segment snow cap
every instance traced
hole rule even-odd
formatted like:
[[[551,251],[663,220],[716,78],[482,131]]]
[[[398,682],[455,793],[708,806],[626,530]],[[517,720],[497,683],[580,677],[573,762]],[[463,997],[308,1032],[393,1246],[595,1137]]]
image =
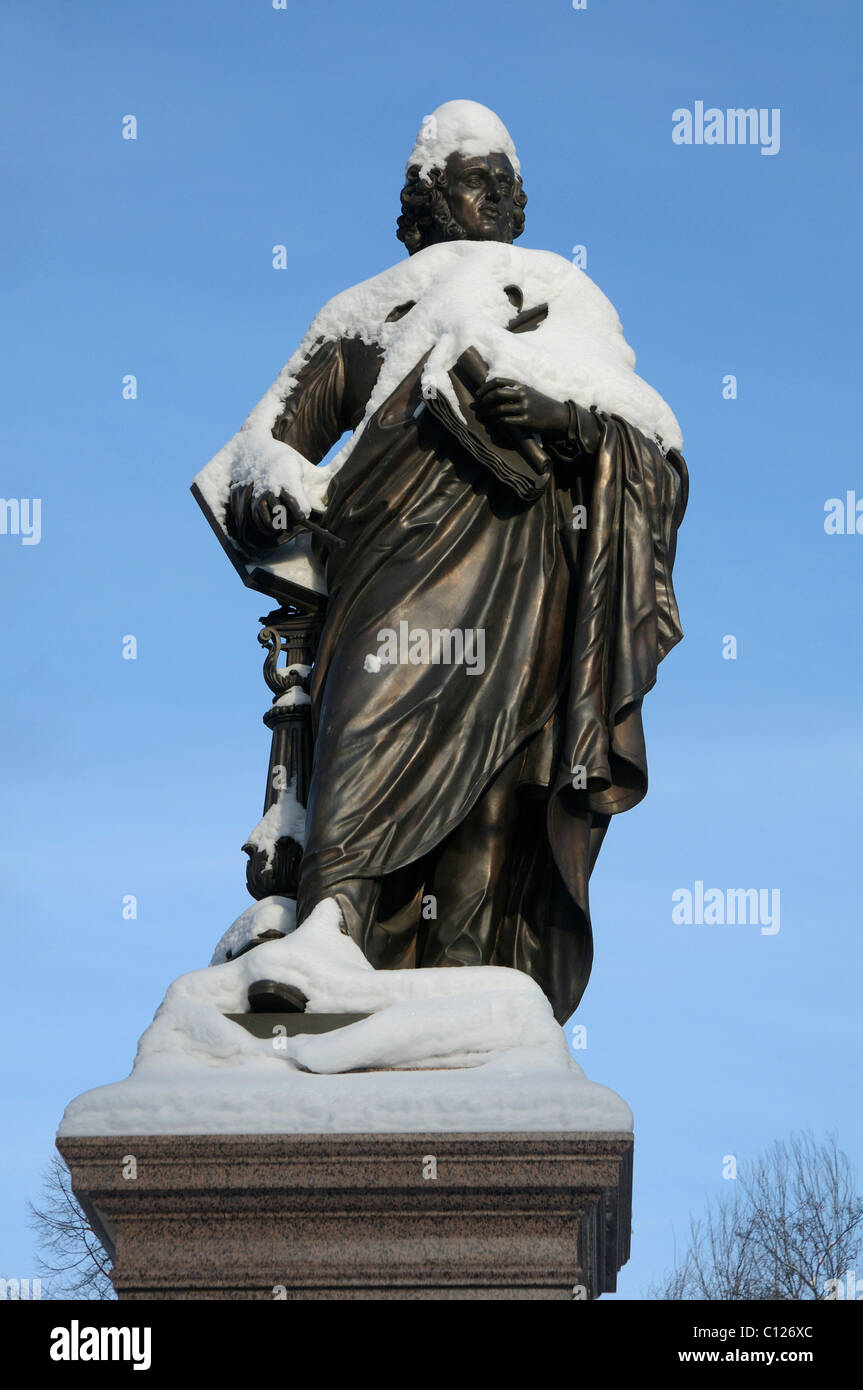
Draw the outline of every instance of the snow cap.
[[[511,136],[498,116],[486,106],[470,100],[453,100],[443,104],[424,118],[406,167],[420,165],[420,177],[427,177],[432,168],[442,168],[448,155],[455,152],[465,155],[487,155],[493,153],[503,153],[509,158],[516,174],[520,174],[520,165]]]

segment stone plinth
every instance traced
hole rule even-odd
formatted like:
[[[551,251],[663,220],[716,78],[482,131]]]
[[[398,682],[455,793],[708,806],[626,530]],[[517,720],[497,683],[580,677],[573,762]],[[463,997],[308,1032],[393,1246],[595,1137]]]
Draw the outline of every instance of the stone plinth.
[[[550,1299],[593,1298],[615,1289],[617,1272],[629,1257],[633,1137],[628,1133],[496,1133],[63,1136],[57,1144],[72,1173],[73,1189],[115,1264],[114,1282],[120,1299]]]

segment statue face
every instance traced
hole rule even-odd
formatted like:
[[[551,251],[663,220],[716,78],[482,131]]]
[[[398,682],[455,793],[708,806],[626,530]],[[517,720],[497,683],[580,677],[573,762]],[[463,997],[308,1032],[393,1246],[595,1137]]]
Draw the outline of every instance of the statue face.
[[[465,156],[455,153],[448,156],[446,162],[446,197],[451,217],[467,240],[513,242],[515,173],[509,158],[500,152],[482,156]],[[452,239],[443,227],[439,240]]]

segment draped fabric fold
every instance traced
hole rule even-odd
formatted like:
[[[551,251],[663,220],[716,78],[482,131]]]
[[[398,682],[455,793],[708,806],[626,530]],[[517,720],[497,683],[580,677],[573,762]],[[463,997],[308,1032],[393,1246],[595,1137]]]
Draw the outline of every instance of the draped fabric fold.
[[[369,420],[327,498],[327,525],[345,544],[326,555],[329,602],[312,684],[316,745],[298,906],[301,920],[323,896],[335,897],[373,965],[455,964],[468,959],[523,968],[541,984],[563,1022],[583,995],[593,957],[587,884],[611,815],[636,805],[648,786],[640,703],[655,681],[658,664],[682,636],[671,579],[676,533],[686,505],[687,472],[680,454],[667,454],[618,416],[597,416],[602,436],[596,453],[573,458],[549,445],[551,476],[538,495],[520,499],[423,406],[419,362]],[[375,665],[383,631],[400,629],[413,633],[437,630],[483,633],[483,667],[403,659]],[[419,910],[429,893],[438,906],[430,921]]]
[[[643,698],[656,683],[658,664],[683,637],[671,578],[678,531],[688,501],[688,472],[681,454],[671,450],[667,456],[623,419],[608,416],[597,455],[588,512],[589,522],[580,569],[569,687],[561,714],[561,749],[548,803],[546,825],[551,857],[571,900],[571,908],[547,913],[545,938],[535,973],[553,1002],[558,1017],[565,1018],[575,1009],[587,984],[593,954],[588,882],[611,816],[634,807],[647,793],[648,769],[641,711]]]

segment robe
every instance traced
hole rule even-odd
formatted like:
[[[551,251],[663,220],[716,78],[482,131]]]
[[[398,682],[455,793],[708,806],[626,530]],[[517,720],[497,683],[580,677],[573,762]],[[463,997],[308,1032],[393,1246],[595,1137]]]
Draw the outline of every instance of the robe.
[[[518,497],[424,406],[419,361],[371,417],[329,490],[324,524],[344,544],[321,550],[329,598],[310,688],[315,747],[298,902],[299,921],[325,896],[338,900],[350,932],[378,969],[485,962],[525,970],[541,985],[561,1023],[574,1011],[588,982],[593,952],[587,884],[611,816],[639,803],[648,788],[641,702],[655,682],[658,664],[682,636],[671,578],[677,531],[687,499],[687,469],[679,452],[667,453],[618,415],[595,414],[592,428],[567,439],[542,439],[551,466],[547,484],[532,498]],[[380,368],[380,351],[358,338],[341,338],[313,349],[272,431],[314,463],[361,420]],[[466,662],[375,663],[383,631],[483,633],[484,669],[472,675]]]

